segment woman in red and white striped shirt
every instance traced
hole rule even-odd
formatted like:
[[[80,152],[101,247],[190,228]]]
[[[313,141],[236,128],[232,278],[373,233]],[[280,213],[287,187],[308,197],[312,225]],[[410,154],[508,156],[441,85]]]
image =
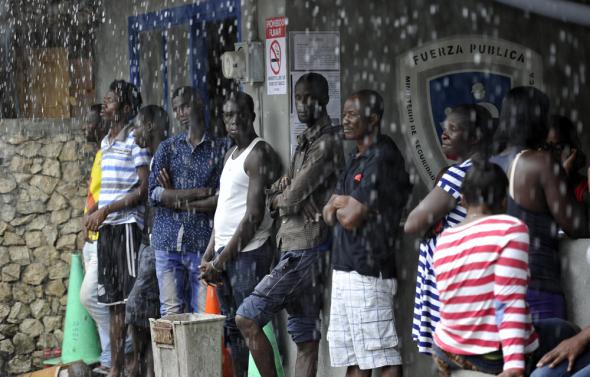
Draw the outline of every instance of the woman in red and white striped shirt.
[[[435,330],[434,359],[442,375],[449,375],[451,369],[469,369],[499,375],[503,377],[517,377],[524,376],[526,354],[530,353],[538,347],[538,338],[533,328],[528,308],[525,299],[528,281],[528,254],[529,238],[527,226],[520,220],[504,214],[508,181],[502,169],[495,164],[479,162],[466,174],[462,192],[468,215],[461,224],[442,233],[435,250],[433,263],[441,304],[441,319]]]

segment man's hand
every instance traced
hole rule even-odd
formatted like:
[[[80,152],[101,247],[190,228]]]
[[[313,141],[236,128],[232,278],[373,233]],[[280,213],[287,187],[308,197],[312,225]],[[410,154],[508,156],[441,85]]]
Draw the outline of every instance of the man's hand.
[[[587,342],[582,335],[584,333],[579,333],[579,334],[563,341],[556,347],[541,358],[536,367],[541,367],[547,365],[551,368],[555,367],[563,361],[567,359],[568,363],[567,371],[570,372],[574,365],[575,360],[584,350],[588,343]]]
[[[208,284],[213,285],[218,284],[221,280],[221,271],[213,267],[213,261],[212,261],[202,263],[199,267],[201,274],[201,278]]]
[[[302,206],[302,211],[307,222],[315,222],[319,221],[320,217],[322,216],[321,212],[317,207],[311,198],[310,197]]]
[[[334,207],[338,208],[336,212],[336,218],[343,228],[349,231],[355,230],[361,226],[366,217],[369,212],[369,208],[365,205],[354,198],[350,196],[340,196],[335,198],[334,203]]]
[[[349,203],[350,197],[345,195],[335,195],[334,197],[333,206],[337,209],[343,208],[347,206]]]
[[[161,169],[157,178],[157,181],[159,185],[165,189],[172,189],[171,179],[169,174],[166,169]]]
[[[95,212],[88,216],[85,222],[85,228],[91,231],[98,231],[100,227],[105,220],[108,215],[108,211],[107,211],[106,207],[104,207],[95,211]]]
[[[284,177],[280,178],[278,185],[278,190],[281,192],[285,190],[290,184],[291,182],[289,177],[287,176],[282,176]]]
[[[498,377],[523,377],[525,376],[523,371],[521,370],[509,369],[511,370],[504,371],[501,373],[496,376]]]

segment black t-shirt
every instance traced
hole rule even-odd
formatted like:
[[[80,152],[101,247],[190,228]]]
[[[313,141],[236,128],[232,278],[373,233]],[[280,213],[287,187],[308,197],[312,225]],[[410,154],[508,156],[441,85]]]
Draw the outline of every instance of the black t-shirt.
[[[352,231],[347,231],[338,222],[334,229],[334,240],[332,256],[333,269],[343,271],[355,271],[363,275],[387,278],[395,278],[395,253],[399,230],[399,223],[411,189],[408,173],[405,169],[404,158],[395,144],[388,136],[380,135],[375,143],[365,153],[353,156],[342,175],[336,190],[337,195],[349,195],[370,208],[370,214],[360,227]]]

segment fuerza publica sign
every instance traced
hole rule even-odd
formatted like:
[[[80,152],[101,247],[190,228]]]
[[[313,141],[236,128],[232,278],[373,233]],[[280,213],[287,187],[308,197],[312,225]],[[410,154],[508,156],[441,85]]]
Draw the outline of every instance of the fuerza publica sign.
[[[442,124],[451,108],[463,104],[478,104],[486,108],[493,117],[498,117],[504,95],[514,86],[534,86],[542,89],[542,60],[538,54],[524,46],[500,39],[480,36],[457,36],[426,44],[400,55],[398,87],[400,91],[399,102],[401,123],[404,127],[406,141],[411,147],[413,161],[421,178],[427,185],[431,186],[440,170],[452,163],[442,153],[440,138],[442,131]]]

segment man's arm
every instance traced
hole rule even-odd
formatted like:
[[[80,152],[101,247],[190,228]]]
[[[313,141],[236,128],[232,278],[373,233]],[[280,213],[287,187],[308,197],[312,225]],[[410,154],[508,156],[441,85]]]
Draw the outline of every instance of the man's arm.
[[[370,209],[369,207],[352,196],[336,196],[334,205],[336,208],[336,218],[343,228],[350,231],[359,228],[370,213]]]
[[[339,138],[335,136],[331,136],[316,142],[314,142],[307,153],[309,157],[303,164],[300,170],[294,174],[288,185],[272,200],[272,209],[279,209],[282,215],[294,214],[299,212],[304,201],[322,184],[331,176],[338,173],[342,165],[343,160],[342,151],[342,144]]]
[[[88,219],[88,230],[97,231],[109,214],[121,211],[127,208],[132,208],[146,201],[148,189],[148,176],[149,172],[147,166],[141,166],[136,168],[139,179],[139,184],[137,188],[130,192],[122,198],[96,210]]]
[[[183,204],[180,209],[188,211],[204,212],[209,213],[214,212],[216,208],[218,199],[218,195],[214,195],[201,199],[196,200]]]
[[[215,275],[225,263],[235,257],[236,254],[248,244],[254,235],[265,214],[265,191],[276,178],[278,174],[278,159],[274,151],[265,143],[259,143],[246,159],[244,166],[249,179],[249,183],[246,206],[246,212],[232,237],[220,255],[211,262],[202,264],[201,270],[206,281],[216,280],[210,277]]]

